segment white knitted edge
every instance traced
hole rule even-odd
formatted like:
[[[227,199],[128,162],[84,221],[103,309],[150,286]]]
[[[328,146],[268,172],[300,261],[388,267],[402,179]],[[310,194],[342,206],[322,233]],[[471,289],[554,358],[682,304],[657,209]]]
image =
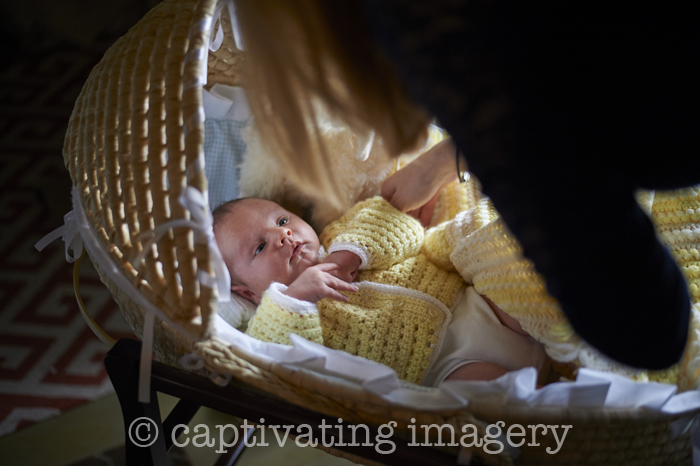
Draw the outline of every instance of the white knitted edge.
[[[381,284],[372,282],[355,282],[360,290],[367,289],[381,293],[399,296],[405,296],[425,302],[429,304],[445,315],[445,318],[441,327],[437,334],[437,342],[433,352],[429,361],[429,365],[425,370],[424,375],[420,383],[422,385],[426,375],[430,370],[436,360],[439,350],[442,346],[448,324],[452,321],[452,312],[461,298],[464,290],[462,289],[457,295],[451,310],[437,299],[429,295],[416,290],[409,289],[392,285]]]
[[[359,256],[361,260],[361,263],[358,270],[365,270],[369,265],[371,257],[369,255],[365,247],[359,243],[353,242],[338,242],[331,245],[328,251],[328,255],[338,251],[349,251]]]
[[[318,310],[315,303],[299,300],[283,293],[289,288],[282,283],[273,282],[267,290],[267,294],[274,303],[291,311],[296,312],[302,315],[318,315]]]

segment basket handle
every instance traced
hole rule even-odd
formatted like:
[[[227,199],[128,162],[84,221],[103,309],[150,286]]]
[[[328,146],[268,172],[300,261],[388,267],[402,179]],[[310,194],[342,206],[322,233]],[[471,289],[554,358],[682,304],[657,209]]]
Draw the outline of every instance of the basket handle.
[[[82,253],[78,259],[74,262],[73,279],[73,287],[77,302],[82,315],[88,326],[101,341],[111,348],[116,342],[116,340],[109,336],[95,321],[88,313],[80,294],[79,287],[79,270],[85,255],[85,250],[83,249]]]

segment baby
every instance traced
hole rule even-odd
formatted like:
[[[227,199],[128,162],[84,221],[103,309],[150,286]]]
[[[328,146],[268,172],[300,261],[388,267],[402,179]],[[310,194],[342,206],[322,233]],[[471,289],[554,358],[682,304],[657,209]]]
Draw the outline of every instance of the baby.
[[[305,221],[271,201],[253,198],[230,201],[214,210],[214,230],[218,245],[231,274],[232,291],[258,305],[257,313],[249,323],[247,333],[263,340],[289,344],[288,334],[292,332],[314,341],[386,364],[396,370],[398,376],[412,382],[435,386],[445,380],[491,380],[511,371],[532,365],[539,370],[539,383],[544,383],[550,365],[542,346],[529,336],[514,319],[465,284],[460,276],[440,265],[446,260],[426,240],[426,232],[415,219],[398,211],[379,196],[357,204],[340,219],[326,227],[320,238]]]

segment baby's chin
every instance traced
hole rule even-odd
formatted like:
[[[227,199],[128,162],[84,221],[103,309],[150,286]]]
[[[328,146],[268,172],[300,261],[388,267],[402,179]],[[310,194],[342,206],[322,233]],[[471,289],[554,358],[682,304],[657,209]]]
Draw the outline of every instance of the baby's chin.
[[[312,247],[306,247],[302,253],[303,255],[301,259],[297,264],[296,269],[294,274],[285,285],[289,286],[293,281],[297,278],[307,269],[311,267],[319,264],[318,255],[318,251],[320,246],[315,249]]]
[[[310,262],[312,261],[308,261],[304,260],[299,263],[297,269],[297,273],[295,277],[293,278],[295,279],[300,275],[306,270],[314,265],[318,265],[315,263]]]

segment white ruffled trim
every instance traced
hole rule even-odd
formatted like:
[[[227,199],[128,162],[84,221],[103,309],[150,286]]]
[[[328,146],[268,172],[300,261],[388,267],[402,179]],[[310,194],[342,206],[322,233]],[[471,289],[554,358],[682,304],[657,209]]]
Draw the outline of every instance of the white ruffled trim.
[[[361,265],[359,266],[359,270],[363,270],[368,267],[371,259],[365,247],[359,243],[353,242],[338,242],[332,244],[329,249],[328,252],[329,255],[334,252],[341,251],[349,251],[359,256],[361,260]]]
[[[299,300],[283,293],[289,288],[285,285],[274,281],[270,286],[267,291],[269,298],[276,304],[280,306],[303,315],[313,315],[318,314],[318,310],[315,304],[310,302]]]

